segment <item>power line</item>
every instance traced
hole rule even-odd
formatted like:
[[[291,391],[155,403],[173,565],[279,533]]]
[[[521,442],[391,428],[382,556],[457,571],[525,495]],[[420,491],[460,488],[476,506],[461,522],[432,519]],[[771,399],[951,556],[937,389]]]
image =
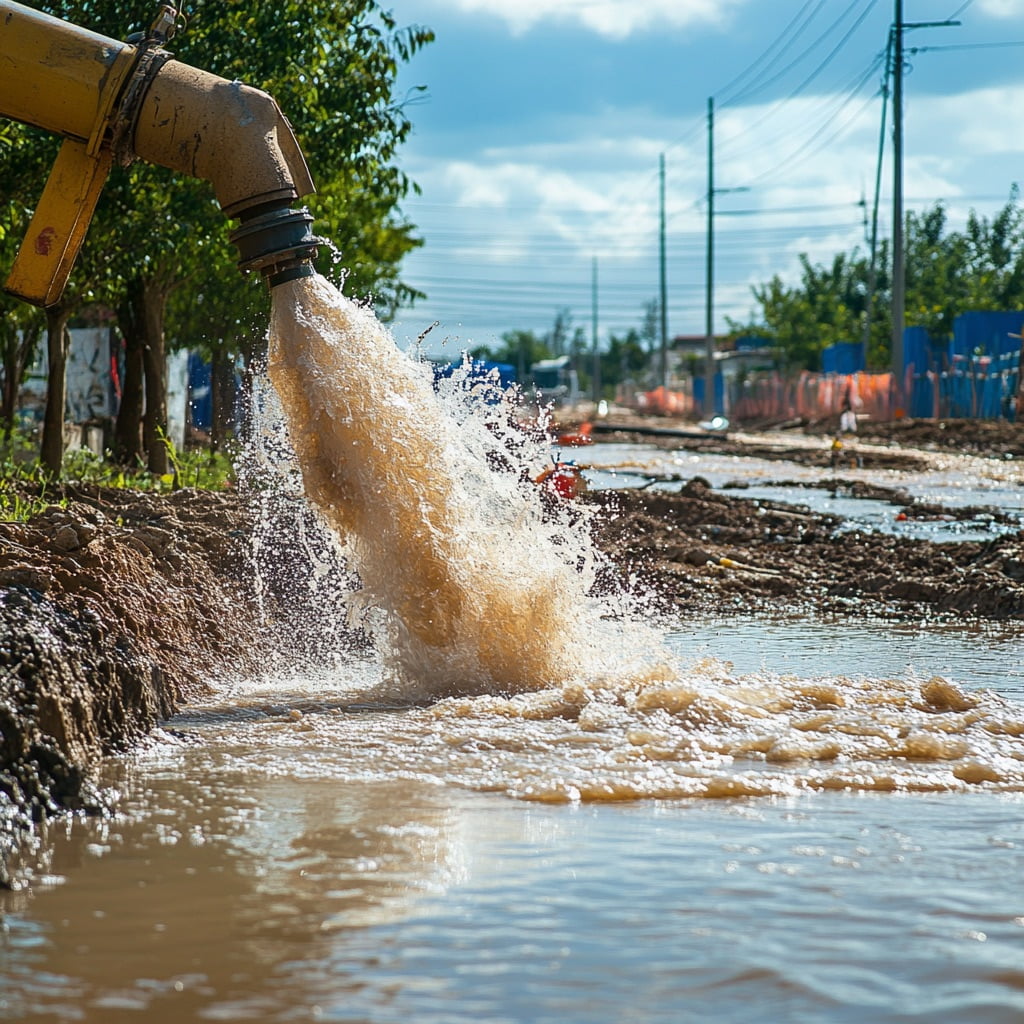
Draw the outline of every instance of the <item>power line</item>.
[[[864,86],[878,70],[883,60],[883,51],[879,51],[865,71],[859,73],[845,92],[838,93],[838,100],[834,97],[827,99],[822,108],[827,110],[822,126],[827,127],[853,101]],[[721,145],[719,155],[724,151],[728,153],[730,147],[753,132],[773,116],[788,102],[795,98],[796,93],[776,103],[760,118],[737,134],[725,139]]]
[[[966,0],[955,12],[946,19],[948,21],[952,21],[959,17],[967,8],[971,6],[974,0]]]
[[[819,73],[827,67],[874,7],[878,0],[869,0],[867,6],[851,27],[842,37],[839,42],[803,82],[786,99],[793,99],[816,78]],[[779,73],[760,85],[761,89],[770,86],[783,77],[819,45],[850,14],[861,0],[854,0],[832,24],[805,50]]]
[[[725,107],[742,99],[760,84],[758,77],[746,86],[746,92],[740,91],[737,95],[729,96],[729,90],[736,86],[745,77],[752,72],[780,41],[784,39],[814,0],[806,0],[803,6],[783,30],[762,54],[730,82],[719,90],[716,95],[724,96],[719,102],[720,107]],[[795,33],[792,34],[779,52],[759,75],[771,70],[775,64],[798,39],[824,5],[825,0],[818,0],[816,8]]]
[[[804,156],[805,152],[821,135],[831,125],[827,122],[821,126],[795,150],[789,153],[779,164],[751,180],[749,184],[754,185],[769,179],[782,168],[786,167],[799,157]],[[843,134],[847,129],[874,100],[879,93],[877,92],[871,96],[845,121],[814,151],[806,154],[805,158],[831,144]]]
[[[1024,40],[1008,41],[981,43],[955,44],[933,46],[905,47],[904,52],[912,54],[943,51],[966,50],[1013,47],[1024,47]]]

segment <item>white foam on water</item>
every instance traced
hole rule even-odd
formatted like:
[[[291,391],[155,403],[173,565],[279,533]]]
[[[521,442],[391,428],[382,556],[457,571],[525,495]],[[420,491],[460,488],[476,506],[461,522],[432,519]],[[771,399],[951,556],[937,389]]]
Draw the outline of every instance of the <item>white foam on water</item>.
[[[313,502],[362,589],[345,597],[375,629],[380,686],[349,678],[347,701],[368,701],[366,716],[304,696],[272,731],[275,746],[294,735],[296,757],[311,756],[318,770],[367,770],[441,776],[458,784],[540,801],[778,795],[828,789],[939,791],[981,786],[1014,791],[1024,788],[1024,720],[1020,708],[989,692],[972,694],[936,675],[882,680],[842,676],[807,679],[763,673],[741,676],[712,659],[686,665],[667,648],[662,631],[619,596],[594,596],[602,563],[590,540],[587,505],[547,503],[533,480],[550,457],[547,440],[518,428],[514,400],[464,370],[436,383],[431,367],[402,353],[371,311],[347,299],[323,278],[312,277],[275,288],[268,367],[289,437],[276,445],[280,471]],[[351,673],[342,667],[325,686],[342,692]],[[388,701],[405,708],[392,716]]]

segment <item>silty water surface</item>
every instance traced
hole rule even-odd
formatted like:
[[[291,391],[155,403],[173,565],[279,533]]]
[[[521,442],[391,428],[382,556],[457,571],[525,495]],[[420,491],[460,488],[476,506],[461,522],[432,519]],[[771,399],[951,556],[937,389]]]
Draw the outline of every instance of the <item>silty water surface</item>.
[[[806,506],[815,512],[837,515],[846,519],[845,529],[857,529],[937,541],[982,540],[1003,532],[1016,532],[1024,522],[1024,463],[1018,460],[931,453],[927,470],[873,469],[845,466],[837,470],[787,461],[710,453],[686,450],[686,440],[680,440],[680,448],[673,451],[642,444],[599,443],[576,454],[591,484],[597,488],[652,486],[657,489],[674,490],[696,475],[707,479],[712,487],[749,500],[777,501]],[[903,492],[917,502],[941,504],[952,510],[968,507],[987,508],[1010,517],[1008,522],[997,522],[983,512],[976,520],[897,519],[902,508],[880,500],[852,497],[842,487],[845,481],[860,482]],[[733,440],[821,450],[830,442],[817,438],[729,433]]]

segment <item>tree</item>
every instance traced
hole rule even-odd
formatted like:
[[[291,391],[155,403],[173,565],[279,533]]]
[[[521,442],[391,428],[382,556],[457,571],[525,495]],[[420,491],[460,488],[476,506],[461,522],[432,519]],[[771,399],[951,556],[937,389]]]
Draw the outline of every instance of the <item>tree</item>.
[[[270,92],[290,117],[321,191],[311,202],[314,214],[350,264],[349,285],[381,302],[386,313],[418,296],[399,279],[400,259],[417,244],[412,227],[398,213],[399,203],[414,186],[392,163],[412,125],[392,95],[397,67],[433,38],[428,28],[399,29],[392,16],[373,0],[257,0],[243,5],[200,0],[183,6],[189,29],[174,39],[175,57],[231,80],[238,79]],[[158,437],[166,427],[164,361],[166,308],[175,289],[192,280],[203,267],[227,268],[229,258],[204,259],[203,240],[215,237],[226,248],[226,226],[206,182],[173,180],[170,172],[137,164],[111,176],[89,233],[89,246],[109,257],[111,273],[103,297],[109,306],[127,315],[122,331],[142,353],[147,397],[146,452],[151,469],[160,473],[166,466],[166,450]],[[123,0],[66,0],[38,5],[48,13],[114,37],[146,26],[154,13],[152,3]],[[235,270],[235,286],[241,295],[237,318],[249,311],[251,298],[239,284]],[[117,431],[130,451],[130,423]],[[26,184],[26,201],[34,201],[36,190]],[[227,348],[235,339],[220,339]]]
[[[635,380],[646,372],[650,364],[650,355],[646,345],[645,329],[647,322],[646,317],[639,330],[631,328],[624,336],[610,335],[607,349],[601,353],[600,359],[603,393],[609,396],[614,395],[616,387],[631,380]]]
[[[639,337],[646,347],[646,351],[652,355],[659,349],[661,339],[660,312],[661,306],[660,299],[655,298],[650,300],[645,304],[642,325],[639,332]]]
[[[535,363],[552,357],[552,352],[547,339],[539,336],[532,330],[514,330],[502,334],[502,346],[495,348],[480,346],[471,351],[473,358],[507,363],[516,366],[518,379],[524,381]]]
[[[834,257],[831,266],[812,265],[805,255],[800,256],[801,277],[799,285],[788,286],[777,274],[766,284],[753,288],[753,295],[762,307],[763,323],[741,328],[738,324],[730,323],[731,329],[749,331],[769,337],[782,354],[785,365],[790,368],[820,369],[821,351],[836,342],[854,342],[860,339],[866,301],[868,268],[866,261],[855,252],[852,257],[841,254]]]
[[[38,310],[11,296],[0,292],[0,366],[3,378],[0,396],[0,432],[4,437],[4,443],[9,443],[13,434],[19,392],[28,366],[32,361],[43,327],[43,318]],[[14,260],[24,227],[29,219],[21,215],[13,202],[8,207],[7,216],[0,219],[0,266],[9,266]],[[0,144],[0,160],[4,147]]]
[[[1024,308],[1024,212],[1019,208],[1019,190],[1013,185],[1008,203],[990,220],[971,211],[964,232],[948,232],[947,216],[942,203],[920,213],[907,213],[905,237],[906,325],[924,327],[935,340],[951,336],[955,317],[970,310],[1003,310]],[[855,251],[851,256],[836,255],[831,266],[813,265],[802,255],[800,283],[788,285],[778,275],[752,291],[761,306],[761,321],[745,325],[729,322],[732,330],[761,333],[771,338],[791,368],[818,369],[821,349],[837,341],[860,341],[867,309],[869,270],[865,260]],[[871,301],[868,365],[885,366],[889,364],[891,336],[891,285],[889,247],[882,245],[879,258],[879,280]]]

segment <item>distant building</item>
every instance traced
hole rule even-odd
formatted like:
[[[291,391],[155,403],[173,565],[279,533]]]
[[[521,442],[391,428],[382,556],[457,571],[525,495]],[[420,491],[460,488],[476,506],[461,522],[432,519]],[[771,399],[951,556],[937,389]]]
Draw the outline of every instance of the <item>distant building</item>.
[[[582,396],[579,387],[578,375],[569,356],[561,356],[555,358],[537,361],[532,365],[531,372],[534,394],[540,403],[570,404],[579,401]]]

